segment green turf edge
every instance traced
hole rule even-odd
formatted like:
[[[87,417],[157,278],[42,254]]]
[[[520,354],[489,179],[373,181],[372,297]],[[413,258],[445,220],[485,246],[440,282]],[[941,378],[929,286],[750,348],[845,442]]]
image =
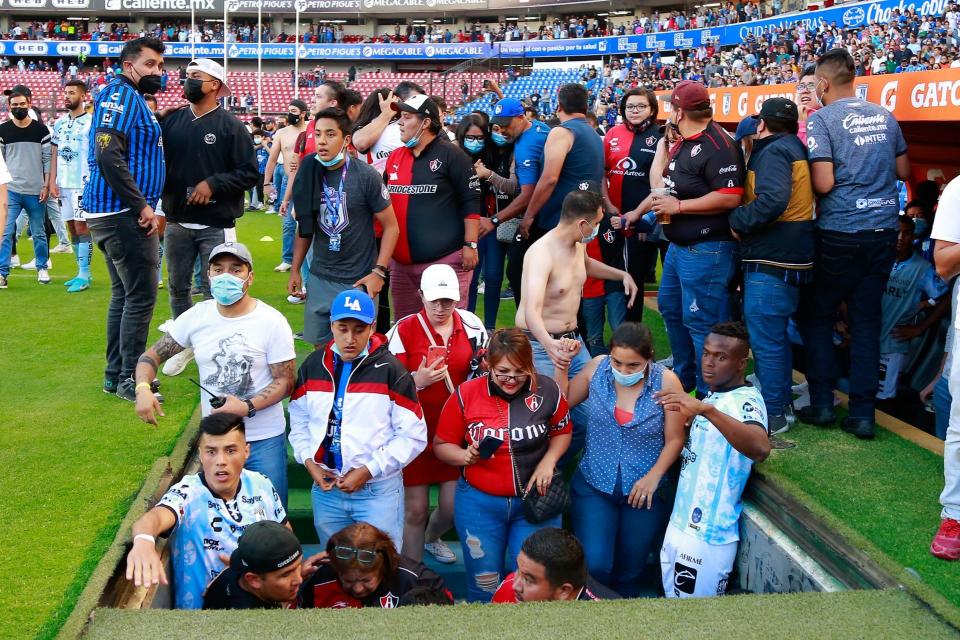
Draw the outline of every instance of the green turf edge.
[[[200,408],[199,403],[181,427],[181,432],[168,455],[158,458],[145,478],[139,492],[120,503],[96,537],[73,581],[64,594],[60,607],[42,626],[36,637],[41,639],[52,638],[77,638],[82,634],[94,611],[99,605],[101,596],[114,572],[125,556],[133,523],[150,508],[162,476],[171,470],[176,477],[184,467],[192,450],[200,418]]]
[[[900,587],[929,608],[945,622],[960,631],[960,609],[932,587],[907,571],[905,567],[892,559],[864,536],[857,532],[810,496],[792,480],[770,469],[763,469],[758,472],[766,479],[798,500],[815,515],[857,549],[865,553],[885,571],[900,583]]]

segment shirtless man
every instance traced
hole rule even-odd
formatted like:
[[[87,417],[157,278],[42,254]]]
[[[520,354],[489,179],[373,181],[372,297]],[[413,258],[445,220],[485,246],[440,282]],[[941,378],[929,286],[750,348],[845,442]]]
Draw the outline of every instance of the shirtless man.
[[[297,98],[289,103],[287,119],[289,124],[274,135],[273,142],[264,175],[265,179],[264,188],[266,194],[278,194],[282,197],[285,192],[288,178],[297,168],[298,157],[295,151],[295,144],[300,134],[305,131],[309,114],[307,104]],[[283,211],[282,242],[282,262],[273,270],[283,272],[289,271],[292,264],[296,222],[292,211]],[[273,185],[273,178],[278,159],[282,153],[285,174],[281,185]]]
[[[628,273],[604,264],[587,256],[586,246],[597,234],[603,214],[602,196],[596,191],[571,191],[564,199],[558,225],[532,244],[524,259],[521,302],[516,315],[516,325],[527,331],[533,348],[534,364],[539,373],[552,377],[554,366],[567,369],[570,377],[575,376],[591,359],[577,330],[577,314],[584,284],[588,275],[598,279],[621,280],[628,298],[628,307],[632,307],[639,289]]]

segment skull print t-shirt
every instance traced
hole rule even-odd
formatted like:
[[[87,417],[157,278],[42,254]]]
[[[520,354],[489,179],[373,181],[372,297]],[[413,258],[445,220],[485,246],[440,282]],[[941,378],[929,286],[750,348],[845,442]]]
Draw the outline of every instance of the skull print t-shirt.
[[[169,330],[170,337],[183,347],[193,347],[199,371],[199,382],[210,392],[219,396],[232,395],[244,400],[253,398],[273,381],[269,366],[296,359],[292,331],[285,317],[280,312],[259,300],[254,310],[240,317],[230,318],[220,315],[216,301],[206,300],[194,306],[176,319]],[[258,410],[254,417],[245,419],[247,441],[251,442],[282,435],[285,429],[285,421],[281,402]],[[201,404],[203,417],[211,412],[209,392],[201,391]]]

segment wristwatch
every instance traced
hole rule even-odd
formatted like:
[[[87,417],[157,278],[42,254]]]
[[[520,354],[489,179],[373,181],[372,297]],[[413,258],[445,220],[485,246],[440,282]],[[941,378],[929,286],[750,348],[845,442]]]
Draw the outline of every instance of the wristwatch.
[[[248,408],[248,412],[247,417],[250,418],[254,417],[257,413],[257,410],[250,399],[246,399],[245,402]]]
[[[478,243],[474,241],[465,241],[463,244],[464,247],[466,247],[470,248],[476,251],[478,247]]]
[[[502,223],[497,215],[495,215],[490,218],[490,222],[496,227],[497,227]]]

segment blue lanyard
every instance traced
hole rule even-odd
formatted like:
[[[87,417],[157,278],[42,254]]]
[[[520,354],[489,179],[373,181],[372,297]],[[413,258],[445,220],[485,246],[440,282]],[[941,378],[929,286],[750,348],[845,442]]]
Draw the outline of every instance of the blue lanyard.
[[[326,209],[326,214],[322,216],[322,220],[329,219],[331,224],[323,226],[328,235],[335,235],[340,233],[346,226],[347,221],[346,217],[341,209],[344,207],[344,187],[349,166],[349,156],[345,156],[345,160],[341,176],[340,182],[336,191],[328,186],[324,175],[322,179],[322,189],[324,202]],[[333,193],[337,193],[335,199],[331,197]]]
[[[330,446],[328,450],[328,455],[332,456],[333,465],[338,472],[342,471],[343,463],[341,447],[341,431],[344,397],[353,366],[353,361],[341,361],[337,355],[334,356],[335,368],[338,361],[342,364],[341,372],[336,385],[334,402],[332,411],[333,417],[331,424],[332,430]]]

